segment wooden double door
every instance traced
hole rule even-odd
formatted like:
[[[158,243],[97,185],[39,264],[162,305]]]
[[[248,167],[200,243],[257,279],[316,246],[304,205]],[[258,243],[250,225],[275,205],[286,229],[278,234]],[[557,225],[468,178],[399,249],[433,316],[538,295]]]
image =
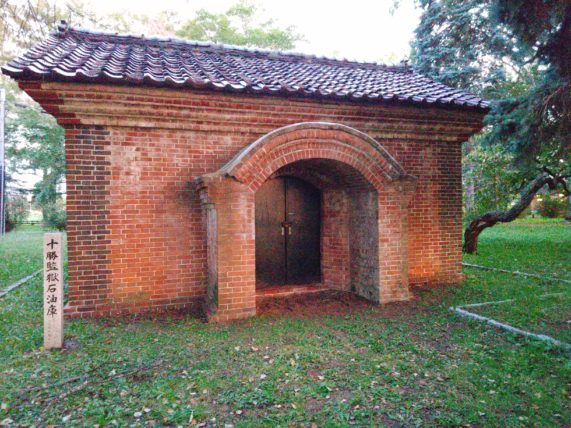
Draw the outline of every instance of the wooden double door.
[[[256,270],[257,280],[260,285],[275,285],[308,283],[320,281],[320,233],[321,195],[319,190],[310,184],[298,178],[286,176],[269,180],[260,187],[255,196]]]

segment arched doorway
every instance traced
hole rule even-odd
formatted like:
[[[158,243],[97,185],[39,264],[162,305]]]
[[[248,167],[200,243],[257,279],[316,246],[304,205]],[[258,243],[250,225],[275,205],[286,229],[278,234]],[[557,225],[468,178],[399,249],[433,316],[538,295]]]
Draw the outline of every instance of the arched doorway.
[[[291,176],[311,184],[321,191],[321,280],[323,286],[351,291],[379,303],[409,299],[408,278],[408,206],[415,181],[379,142],[357,130],[340,124],[312,122],[292,125],[272,131],[249,145],[217,172],[203,175],[197,182],[204,210],[208,250],[207,304],[209,308],[208,319],[220,321],[250,317],[256,313],[256,195],[265,184],[278,177]],[[273,228],[273,234],[290,233],[285,224],[280,224]],[[280,187],[279,180],[273,184]]]
[[[257,288],[279,285],[303,284],[319,282],[321,277],[320,235],[321,229],[321,192],[307,181],[291,176],[282,176],[267,180],[258,190],[255,195],[255,238],[256,284]]]
[[[282,212],[285,201],[292,219],[297,223],[291,231],[287,222],[281,235],[282,216],[279,221],[273,221],[271,227],[279,243],[291,236],[295,238],[294,244],[287,248],[290,256],[301,263],[309,263],[315,275],[295,278],[289,277],[290,281],[278,280],[274,284],[295,286],[299,284],[312,285],[353,292],[373,301],[379,301],[379,274],[378,270],[379,250],[378,240],[379,234],[378,191],[357,169],[341,161],[324,158],[311,158],[288,163],[271,175],[255,193],[256,211],[256,284],[259,291],[267,284],[260,280],[260,257],[266,256],[259,246],[266,246],[263,237],[258,235],[264,229],[258,225],[266,221],[264,202],[269,201],[270,208]],[[272,274],[277,274],[276,252],[269,250],[267,269],[273,269]],[[280,294],[280,290],[273,288],[271,295]],[[288,201],[292,191],[295,205]],[[302,287],[297,292],[304,292],[308,288]],[[280,196],[268,198],[268,193]],[[295,292],[290,286],[286,292]],[[300,231],[304,224],[310,226]],[[319,207],[316,206],[315,200],[319,200]],[[319,224],[314,223],[319,217]]]

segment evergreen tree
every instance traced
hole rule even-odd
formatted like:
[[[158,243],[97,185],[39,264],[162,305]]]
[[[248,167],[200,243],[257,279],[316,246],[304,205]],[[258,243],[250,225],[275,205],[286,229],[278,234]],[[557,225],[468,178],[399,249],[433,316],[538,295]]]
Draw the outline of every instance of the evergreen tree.
[[[518,75],[525,73],[525,65],[532,52],[519,46],[503,25],[499,25],[490,19],[491,0],[417,0],[423,11],[420,22],[415,31],[415,38],[412,43],[411,59],[417,71],[452,87],[467,89],[486,95],[492,95],[497,87],[509,80],[508,75],[514,73]]]
[[[478,236],[486,228],[501,222],[510,222],[524,211],[538,191],[546,185],[553,189],[560,187],[569,195],[567,181],[571,175],[571,79],[571,3],[564,0],[418,0],[423,12],[413,45],[412,63],[420,71],[451,86],[468,88],[496,102],[486,120],[487,127],[481,140],[484,146],[501,146],[511,157],[525,183],[519,200],[509,210],[488,212],[473,220],[465,231],[465,252],[476,252]]]

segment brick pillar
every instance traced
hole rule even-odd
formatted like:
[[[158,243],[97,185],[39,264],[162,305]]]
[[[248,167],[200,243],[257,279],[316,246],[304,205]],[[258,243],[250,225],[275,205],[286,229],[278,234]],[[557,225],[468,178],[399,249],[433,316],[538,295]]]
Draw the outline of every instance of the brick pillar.
[[[395,301],[410,300],[408,273],[408,225],[409,203],[415,188],[414,181],[403,180],[386,185],[379,193],[379,303],[386,303]]]
[[[323,192],[322,202],[321,231],[321,256],[322,282],[326,287],[348,291],[350,288],[350,265],[349,242],[349,219],[347,195],[344,190],[328,189]]]
[[[207,298],[207,316],[210,321],[224,321],[247,318],[256,315],[255,263],[255,251],[254,194],[247,186],[232,179],[220,176],[212,177],[205,176],[200,179],[199,186],[202,202],[206,214],[208,271]]]
[[[95,315],[108,305],[109,249],[109,227],[110,223],[109,198],[110,171],[111,167],[109,144],[109,132],[102,127],[77,125],[66,127],[66,158],[67,170],[66,175],[67,197],[66,205],[67,215],[69,279],[68,303],[65,309],[66,317],[82,317]]]

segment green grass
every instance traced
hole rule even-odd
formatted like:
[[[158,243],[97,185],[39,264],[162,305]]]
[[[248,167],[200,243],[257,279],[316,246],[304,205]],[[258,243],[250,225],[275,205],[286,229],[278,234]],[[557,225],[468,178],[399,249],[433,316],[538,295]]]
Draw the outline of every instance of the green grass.
[[[528,219],[497,226],[487,230],[481,235],[478,255],[465,255],[464,260],[470,263],[516,271],[531,273],[554,278],[571,279],[571,224],[562,220]],[[528,279],[524,277],[494,272],[477,271],[466,267],[465,272],[471,277],[480,278],[481,286],[494,291],[467,303],[481,302],[492,300],[515,299],[514,303],[484,306],[468,310],[532,332],[546,334],[565,342],[571,343],[571,284],[547,280]],[[544,297],[542,294],[561,293],[561,295]]]
[[[43,237],[43,232],[39,229],[28,229],[9,233],[4,237],[0,239],[0,289],[3,289],[21,278],[34,272],[42,268],[42,261],[41,244]]]
[[[548,334],[554,338],[571,344],[571,292],[562,289],[561,294],[553,295],[549,295],[544,297],[533,295],[522,297],[518,302],[512,303],[483,306],[475,308],[467,308],[472,312],[497,320],[509,323],[525,330],[537,333]]]
[[[498,267],[514,271],[528,272],[571,280],[571,224],[561,219],[527,219],[499,225],[485,230],[480,237],[480,243],[477,255],[465,255],[465,262],[491,267]]]
[[[7,233],[4,237],[0,237],[0,291],[20,279],[42,268],[42,244],[44,232],[49,231],[40,227],[23,225],[14,231]]]
[[[467,280],[459,287],[438,288],[422,293],[415,303],[390,305],[385,308],[370,307],[304,316],[293,313],[277,316],[262,316],[225,325],[203,323],[190,316],[181,319],[72,321],[66,324],[66,338],[77,341],[79,347],[62,351],[42,352],[41,281],[39,277],[0,300],[0,400],[3,404],[0,421],[10,417],[14,424],[31,425],[184,425],[196,422],[218,427],[230,422],[236,426],[316,425],[321,426],[373,425],[402,426],[434,425],[519,426],[564,426],[571,418],[569,382],[571,375],[569,355],[536,341],[525,339],[459,317],[449,311],[448,306],[507,298],[532,299],[546,292],[567,292],[569,285],[466,268]],[[552,275],[556,269],[561,277],[571,277],[565,257],[552,250],[571,252],[571,232],[569,226],[548,223],[538,228],[534,223],[497,226],[482,236],[479,256],[470,257],[470,262]],[[158,366],[124,378],[112,378],[125,371],[154,364]],[[85,380],[91,381],[82,390],[72,391]],[[32,261],[25,263],[32,272],[36,267]],[[79,381],[56,385],[79,376]],[[22,246],[31,246],[25,235]],[[8,236],[14,246],[19,239]],[[568,303],[549,300],[546,304]],[[51,386],[41,391],[28,389]]]

